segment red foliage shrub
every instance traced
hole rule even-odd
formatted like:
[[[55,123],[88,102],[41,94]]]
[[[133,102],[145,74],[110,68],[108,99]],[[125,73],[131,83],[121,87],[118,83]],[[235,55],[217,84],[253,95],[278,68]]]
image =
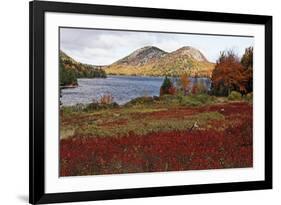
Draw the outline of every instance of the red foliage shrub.
[[[203,131],[202,130],[162,132],[149,134],[142,136],[138,136],[131,132],[127,137],[113,137],[109,138],[76,136],[72,138],[60,140],[60,176],[66,176],[129,173],[142,172],[168,171],[191,170],[249,167],[253,167],[252,125],[252,107],[237,103],[234,103],[227,106],[222,112],[226,115],[226,120],[235,119],[237,122],[223,131],[218,131],[211,129]],[[200,108],[196,112],[211,110],[220,109],[219,105],[210,107]],[[239,106],[246,115],[239,115]],[[214,127],[219,125],[222,122],[215,122]]]

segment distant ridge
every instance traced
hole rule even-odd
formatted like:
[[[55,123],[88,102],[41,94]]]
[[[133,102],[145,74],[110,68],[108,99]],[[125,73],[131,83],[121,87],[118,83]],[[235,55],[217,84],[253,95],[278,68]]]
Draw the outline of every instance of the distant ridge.
[[[104,78],[106,77],[106,73],[103,68],[102,66],[95,66],[81,63],[75,60],[64,52],[60,50],[59,55],[59,61],[60,81],[60,85],[63,86],[70,87],[74,85],[76,86],[77,84],[77,78]]]

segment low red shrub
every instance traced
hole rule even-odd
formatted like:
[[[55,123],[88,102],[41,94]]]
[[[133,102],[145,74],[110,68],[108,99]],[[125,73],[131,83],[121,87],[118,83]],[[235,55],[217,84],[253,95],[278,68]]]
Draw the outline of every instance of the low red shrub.
[[[105,174],[111,174],[141,172],[167,171],[190,170],[250,167],[253,165],[252,132],[241,132],[241,129],[233,128],[228,128],[225,132],[207,131],[177,132],[179,131],[156,133],[143,136],[136,136],[132,134],[126,137],[112,138],[100,138],[94,137],[90,138],[76,137],[71,139],[61,140],[60,153],[61,168],[60,173],[61,176]],[[241,128],[245,130],[245,126],[241,125]]]

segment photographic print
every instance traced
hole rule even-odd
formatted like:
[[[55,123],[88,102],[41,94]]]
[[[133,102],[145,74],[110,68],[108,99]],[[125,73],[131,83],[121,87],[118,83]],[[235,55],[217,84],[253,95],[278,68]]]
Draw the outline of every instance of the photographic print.
[[[253,167],[253,68],[254,36],[213,35],[205,34],[156,32],[59,27],[59,48],[60,112],[60,176],[75,176],[176,171],[199,170]]]
[[[29,126],[29,202],[35,204],[164,196],[268,189],[272,189],[272,16],[180,10],[102,5],[60,2],[30,1],[29,43],[29,77],[30,81]]]

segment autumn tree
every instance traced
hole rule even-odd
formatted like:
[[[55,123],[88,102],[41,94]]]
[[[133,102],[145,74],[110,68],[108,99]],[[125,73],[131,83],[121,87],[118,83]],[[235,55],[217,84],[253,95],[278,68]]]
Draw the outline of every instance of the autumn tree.
[[[247,48],[246,48],[244,53],[241,59],[241,64],[247,69],[253,68],[253,48],[252,46]]]
[[[187,73],[185,73],[180,76],[180,81],[181,87],[184,93],[184,95],[187,95],[189,90],[190,82],[189,77]]]
[[[253,91],[253,47],[249,47],[245,49],[245,53],[243,55],[241,59],[241,63],[244,67],[245,71],[245,75],[247,79],[246,88],[246,89],[248,93]]]
[[[216,63],[215,67],[212,74],[212,93],[216,95],[223,96],[227,96],[229,95],[231,91],[237,91],[243,94],[247,93],[246,85],[247,87],[247,78],[245,75],[245,70],[244,66],[240,63],[240,60],[235,53],[231,50],[227,51],[225,51],[221,52],[220,56]]]

